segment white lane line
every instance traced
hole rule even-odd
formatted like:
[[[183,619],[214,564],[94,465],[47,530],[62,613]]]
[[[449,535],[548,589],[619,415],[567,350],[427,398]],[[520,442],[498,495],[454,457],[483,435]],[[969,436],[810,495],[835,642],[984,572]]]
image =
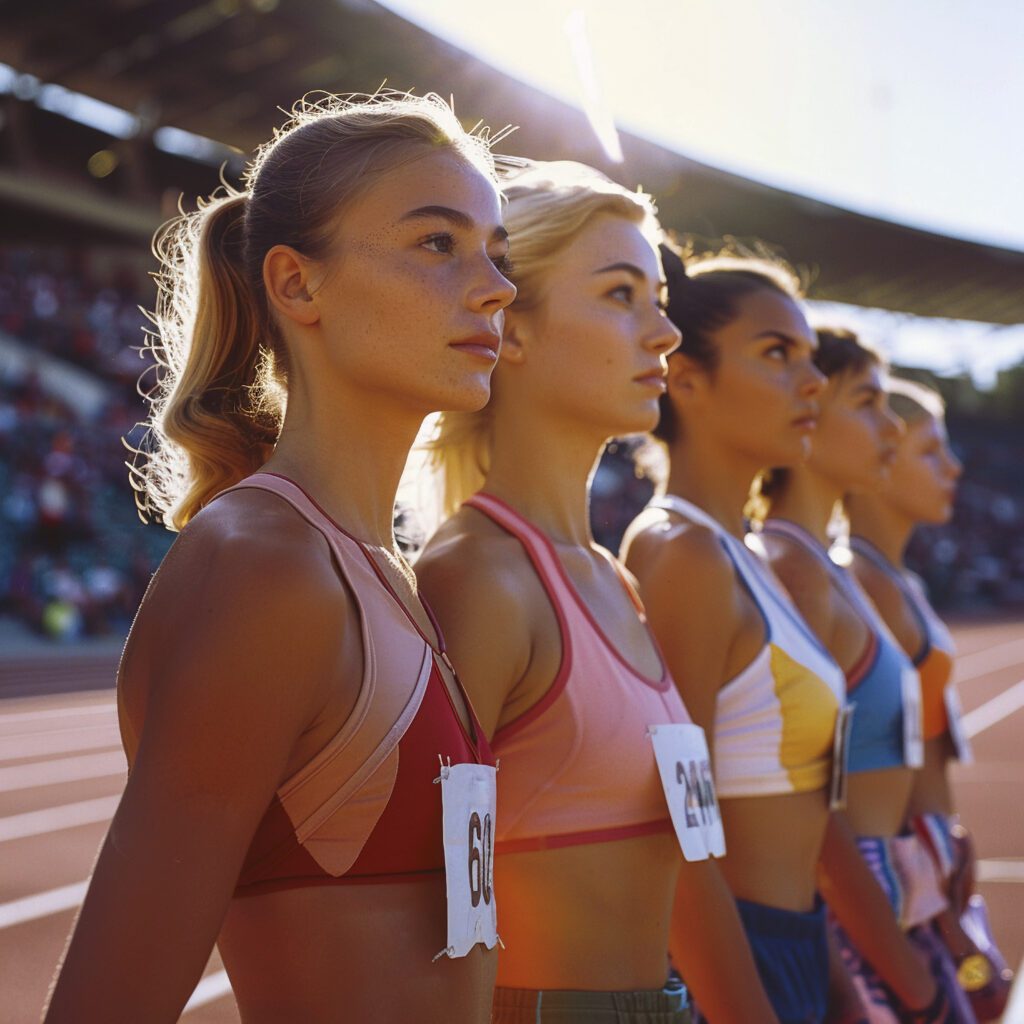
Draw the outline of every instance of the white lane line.
[[[0,737],[0,762],[36,757],[48,757],[53,755],[121,746],[121,737],[116,724],[84,727],[77,729],[57,730],[21,736]]]
[[[201,979],[184,1009],[183,1014],[207,1004],[228,994],[232,991],[226,972],[222,970]]]
[[[49,833],[108,820],[112,817],[120,800],[119,795],[78,802],[0,818],[0,843]]]
[[[963,716],[963,727],[968,737],[973,737],[1018,711],[1024,706],[1024,680],[1021,680],[1000,694]]]
[[[1013,858],[1003,859],[983,859],[978,861],[976,865],[976,871],[978,882],[1001,882],[1024,883],[1024,860]]]
[[[1000,670],[1024,662],[1024,638],[1018,638],[957,658],[953,678],[955,682],[963,682],[975,679],[988,673]]]
[[[70,705],[27,712],[0,712],[0,729],[11,724],[64,717],[74,717],[79,715],[116,714],[116,704],[112,702],[105,702],[101,704],[78,706]]]
[[[61,783],[69,783],[122,775],[126,774],[126,758],[120,750],[100,753],[4,767],[0,767],[0,793]]]
[[[88,884],[87,880],[18,899],[0,905],[0,929],[10,927],[64,911],[78,906],[83,900]]]
[[[84,898],[89,883],[89,879],[29,896],[0,905],[0,929],[11,927],[78,907]],[[232,991],[226,972],[221,970],[201,979],[185,1007],[183,1012],[189,1012],[224,996]]]
[[[1002,1017],[1002,1024],[1024,1024],[1024,980],[1024,960],[1017,970],[1009,1001]]]

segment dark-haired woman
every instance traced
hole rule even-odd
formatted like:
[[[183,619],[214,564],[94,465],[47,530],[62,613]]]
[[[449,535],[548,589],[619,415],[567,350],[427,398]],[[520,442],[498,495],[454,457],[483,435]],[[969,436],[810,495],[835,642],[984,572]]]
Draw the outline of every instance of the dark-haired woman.
[[[631,525],[624,542],[627,565],[636,574],[651,622],[693,718],[709,735],[729,854],[721,866],[736,900],[762,979],[781,1022],[824,1021],[828,999],[829,957],[824,910],[817,892],[831,871],[851,872],[863,902],[858,913],[887,954],[893,977],[913,1001],[927,1003],[933,991],[896,928],[884,929],[888,908],[839,824],[830,821],[830,803],[841,802],[841,771],[837,771],[836,736],[843,730],[845,689],[841,671],[761,558],[745,545],[745,509],[754,479],[767,466],[798,466],[809,456],[824,380],[812,361],[818,344],[800,306],[798,281],[781,266],[761,260],[719,256],[685,269],[675,253],[664,251],[670,294],[669,316],[682,332],[682,345],[669,359],[668,385],[655,435],[668,450],[667,490]]]
[[[950,521],[957,482],[962,469],[946,434],[943,399],[937,392],[914,381],[891,377],[887,384],[890,406],[904,423],[904,432],[897,444],[888,479],[877,492],[849,495],[844,503],[850,526],[849,543],[833,552],[849,565],[905,652],[912,658],[921,678],[924,763],[915,780],[908,812],[941,868],[950,909],[920,926],[923,931],[938,930],[958,961],[958,976],[980,1021],[994,1019],[1002,1013],[1009,994],[1010,973],[987,932],[984,902],[973,890],[971,841],[955,812],[947,771],[950,760],[970,760],[970,746],[962,725],[959,701],[952,679],[955,650],[952,636],[929,602],[923,582],[904,564],[904,552],[914,530],[920,525],[938,525]],[[967,932],[960,921],[966,913]]]
[[[244,191],[214,198],[163,235],[157,349],[167,371],[152,414],[154,447],[136,482],[149,506],[180,534],[143,601],[123,655],[117,702],[130,772],[50,1002],[46,1021],[169,1022],[177,1019],[217,941],[245,1022],[375,1020],[487,1022],[497,957],[490,886],[487,815],[493,812],[494,774],[489,749],[391,533],[395,488],[422,418],[434,409],[476,409],[487,401],[504,308],[515,294],[502,272],[507,247],[493,165],[484,142],[465,133],[442,100],[391,95],[306,106],[258,155]],[[447,927],[453,913],[470,927]]]
[[[812,628],[844,669],[849,697],[854,707],[850,738],[849,795],[845,814],[864,857],[889,900],[897,923],[908,932],[937,989],[933,1006],[916,1015],[879,975],[885,964],[838,923],[833,930],[869,1021],[878,1023],[922,1019],[972,1024],[974,1018],[960,992],[948,953],[936,943],[925,942],[914,929],[945,909],[946,902],[934,861],[920,838],[906,829],[915,774],[922,764],[920,676],[850,571],[834,563],[828,555],[830,521],[845,496],[876,492],[888,477],[902,427],[888,406],[882,359],[849,331],[819,329],[815,364],[828,379],[811,454],[805,464],[773,475],[764,489],[768,508],[761,535],[773,566]],[[842,878],[830,893],[838,902],[845,897]]]

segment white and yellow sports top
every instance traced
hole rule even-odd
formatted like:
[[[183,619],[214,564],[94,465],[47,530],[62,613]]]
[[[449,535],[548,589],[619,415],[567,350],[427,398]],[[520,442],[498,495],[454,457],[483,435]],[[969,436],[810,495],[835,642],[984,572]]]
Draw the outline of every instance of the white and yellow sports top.
[[[765,645],[750,664],[718,690],[713,738],[715,787],[719,796],[726,798],[814,791],[829,784],[832,771],[837,717],[846,700],[845,674],[810,629],[763,557],[758,555],[701,508],[672,494],[652,500],[651,505],[675,513],[714,532],[730,560],[737,578],[759,610],[765,625]],[[750,537],[753,546],[761,544],[758,538]]]

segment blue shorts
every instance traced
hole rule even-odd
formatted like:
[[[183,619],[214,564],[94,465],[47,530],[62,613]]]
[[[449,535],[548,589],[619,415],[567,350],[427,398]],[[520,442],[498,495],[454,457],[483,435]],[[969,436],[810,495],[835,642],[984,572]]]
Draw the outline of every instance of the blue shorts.
[[[824,905],[820,901],[812,911],[796,912],[738,899],[736,903],[759,974],[769,1000],[781,1024],[822,1024],[827,1013],[829,977],[829,956]]]

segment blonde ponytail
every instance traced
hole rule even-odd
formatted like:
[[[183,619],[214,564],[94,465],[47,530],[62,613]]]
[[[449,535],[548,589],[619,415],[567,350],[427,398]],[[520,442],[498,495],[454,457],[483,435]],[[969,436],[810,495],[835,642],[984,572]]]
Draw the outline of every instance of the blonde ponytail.
[[[268,460],[280,433],[287,405],[288,351],[270,314],[261,274],[265,255],[276,244],[288,245],[312,260],[328,259],[338,215],[382,175],[430,148],[450,148],[497,184],[487,128],[465,132],[450,106],[439,97],[382,91],[370,96],[326,96],[297,103],[289,123],[258,151],[247,171],[244,192],[227,188],[161,228],[153,245],[162,266],[149,346],[158,364],[158,384],[147,396],[151,404],[148,434],[129,469],[141,514],[160,518],[169,529],[179,530],[216,494],[259,469]]]

